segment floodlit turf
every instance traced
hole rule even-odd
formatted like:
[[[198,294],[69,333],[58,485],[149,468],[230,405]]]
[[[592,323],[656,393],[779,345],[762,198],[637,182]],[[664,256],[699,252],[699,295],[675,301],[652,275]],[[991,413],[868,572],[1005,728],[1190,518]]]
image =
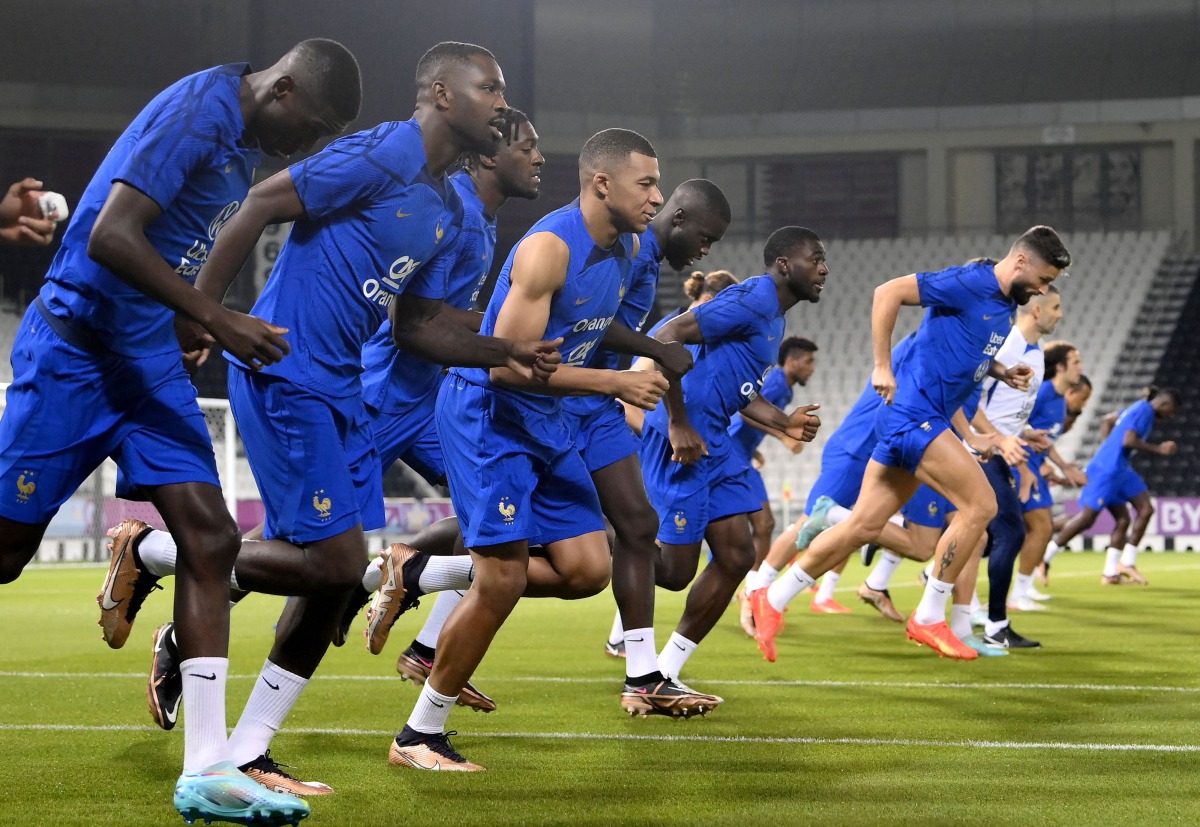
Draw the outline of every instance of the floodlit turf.
[[[370,656],[356,633],[345,649],[333,650],[273,747],[276,759],[297,766],[296,776],[331,783],[337,794],[312,800],[312,825],[698,824],[1140,824],[1193,823],[1200,794],[1200,656],[1195,634],[1200,555],[1144,554],[1139,561],[1151,587],[1099,585],[1100,554],[1062,554],[1054,561],[1051,612],[1013,615],[1018,631],[1043,641],[1045,650],[958,664],[906,643],[901,626],[882,619],[851,593],[866,571],[852,561],[837,597],[855,612],[844,616],[812,615],[805,594],[792,606],[775,665],[766,663],[740,629],[732,608],[684,671],[686,682],[726,697],[726,705],[704,720],[630,719],[617,707],[623,666],[602,654],[614,607],[608,594],[582,602],[525,601],[500,635],[475,682],[500,703],[490,716],[459,709],[450,717],[457,748],[489,770],[476,775],[426,773],[390,768],[385,761],[391,735],[406,719],[417,693],[392,668],[425,611],[401,619],[383,656]],[[0,825],[181,825],[169,801],[182,754],[182,733],[155,730],[144,705],[144,679],[152,630],[169,615],[170,592],[151,596],[124,650],[110,652],[100,639],[95,601],[103,569],[39,569],[0,589]],[[280,599],[255,597],[235,610],[229,707],[232,724],[269,647]],[[892,590],[901,612],[918,600],[914,564],[904,564]],[[660,592],[658,640],[664,643],[682,606],[681,596]]]

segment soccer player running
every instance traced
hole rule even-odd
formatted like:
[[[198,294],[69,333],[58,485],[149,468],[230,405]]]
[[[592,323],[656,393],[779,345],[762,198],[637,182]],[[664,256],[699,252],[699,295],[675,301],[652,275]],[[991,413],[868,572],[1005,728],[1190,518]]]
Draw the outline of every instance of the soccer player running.
[[[697,365],[683,378],[672,376],[666,404],[645,416],[640,454],[647,493],[659,517],[658,540],[662,547],[658,584],[677,591],[692,583],[682,618],[658,657],[658,669],[666,678],[677,679],[686,662],[718,620],[756,558],[747,515],[761,508],[761,500],[748,481],[748,470],[732,446],[728,431],[733,414],[739,412],[774,433],[805,442],[811,441],[820,424],[814,405],[802,406],[788,416],[759,395],[766,374],[775,361],[785,325],[784,313],[801,301],[817,302],[829,271],[821,239],[809,229],[791,226],[774,231],[764,246],[765,273],[728,288],[707,303],[667,321],[652,334],[661,341],[677,341],[691,348]],[[645,688],[630,685],[622,695],[622,707],[633,715],[650,711]],[[712,549],[712,559],[694,583],[703,540]]]
[[[608,544],[598,498],[563,414],[560,396],[594,393],[615,396],[645,408],[654,408],[668,382],[658,373],[600,370],[583,367],[613,321],[629,284],[640,235],[663,203],[654,148],[641,136],[626,129],[607,129],[591,137],[580,152],[580,199],[542,218],[514,248],[501,272],[483,321],[482,332],[516,338],[548,335],[562,339],[563,364],[545,380],[537,381],[506,368],[453,370],[440,389],[436,415],[455,510],[474,565],[474,582],[441,631],[438,656],[408,722],[390,746],[390,764],[429,770],[477,771],[483,768],[465,759],[448,741],[444,727],[457,697],[487,651],[489,644],[527,587],[530,541],[541,542],[550,552],[608,560]],[[408,579],[421,573],[405,569],[405,587],[384,601],[377,596],[370,611],[392,615],[408,601]]]
[[[306,794],[328,794],[328,786],[291,779],[267,753],[272,739],[316,669],[334,635],[352,588],[360,583],[369,558],[363,532],[384,525],[381,472],[361,391],[362,347],[389,313],[399,344],[433,360],[472,365],[507,365],[533,380],[556,355],[551,344],[480,337],[441,305],[462,214],[462,202],[444,172],[465,151],[492,151],[506,107],[502,72],[490,52],[477,45],[447,42],[432,47],[417,64],[417,111],[409,122],[389,122],[342,139],[252,189],[241,211],[227,224],[198,278],[198,288],[214,299],[223,295],[269,222],[296,221],[255,310],[285,326],[292,356],[255,372],[254,362],[231,355],[230,400],[267,513],[262,540],[243,539],[234,569],[233,583],[238,590],[297,596],[285,608],[272,650],[229,742],[233,761],[270,782]],[[150,577],[171,572],[174,555],[158,533],[135,549]],[[128,532],[140,539],[145,528]]]
[[[1070,255],[1052,228],[1037,225],[1022,235],[999,263],[973,263],[934,273],[911,274],[888,281],[875,289],[872,318],[875,365],[871,384],[887,404],[877,414],[876,429],[879,440],[868,463],[860,495],[848,519],[817,537],[788,575],[797,594],[853,550],[873,539],[923,482],[948,499],[959,512],[938,543],[935,572],[906,627],[910,638],[946,656],[973,660],[978,654],[958,640],[945,622],[947,602],[956,577],[996,513],[995,498],[978,463],[951,429],[950,421],[985,376],[992,375],[1018,388],[1027,386],[1029,368],[996,363],[993,358],[1015,321],[1015,309],[1046,289],[1070,263]],[[892,368],[891,337],[900,306],[926,306],[926,313],[907,357]],[[783,615],[776,606],[760,597],[754,605],[759,642],[772,641]]]
[[[229,579],[238,546],[238,530],[223,501],[207,426],[181,359],[172,318],[195,320],[207,338],[258,369],[286,354],[285,329],[230,310],[191,286],[223,226],[240,210],[262,153],[282,158],[307,149],[320,137],[338,133],[357,115],[362,94],[358,65],[346,48],[327,39],[300,42],[268,70],[254,73],[246,63],[221,66],[186,77],[159,94],[121,135],[86,189],[37,299],[26,313],[13,348],[14,380],[0,427],[0,462],[19,494],[0,505],[0,582],[12,582],[35,554],[51,516],[108,455],[120,467],[119,496],[151,500],[179,541],[175,607],[184,689],[190,711],[184,744],[184,770],[175,788],[175,805],[186,818],[297,820],[309,813],[303,801],[265,789],[236,770],[226,738],[225,688],[228,669]],[[113,542],[113,562],[100,595],[104,638],[114,649],[124,645],[131,620],[153,583],[140,581],[127,535]]]
[[[977,430],[986,433],[994,431],[1002,437],[1015,437],[1040,450],[1047,450],[1050,446],[1046,433],[1029,427],[1028,422],[1045,375],[1044,355],[1040,343],[1041,337],[1052,333],[1062,317],[1061,296],[1052,284],[1045,294],[1034,297],[1018,309],[1016,322],[995,357],[1000,363],[1012,366],[1027,366],[1031,372],[1027,389],[1015,389],[994,378],[988,378],[983,382],[981,401],[972,420]],[[1013,578],[1013,569],[1025,539],[1023,510],[1018,488],[1018,473],[1024,473],[1027,454],[1023,451],[1017,452],[1015,465],[1008,462],[1002,452],[994,454],[982,464],[997,503],[997,514],[988,527],[990,550],[988,557],[989,594],[988,617],[982,638],[985,645],[1005,649],[1039,649],[1040,643],[1023,636],[1012,627],[1007,615],[1008,592]]]
[[[1048,457],[1071,485],[1086,485],[1086,475],[1072,463],[1063,459],[1053,444],[1062,434],[1067,415],[1066,394],[1082,377],[1083,364],[1078,350],[1068,342],[1059,341],[1048,343],[1044,349],[1045,380],[1039,389],[1028,423],[1030,428],[1045,432],[1052,443],[1046,453],[1030,449],[1020,488],[1023,504],[1026,538],[1021,550],[1011,603],[1018,610],[1027,611],[1041,608],[1037,601],[1050,598],[1035,590],[1033,576],[1053,535],[1051,512],[1055,500],[1042,471],[1045,461]]]
[[[1170,440],[1159,443],[1148,442],[1155,421],[1173,418],[1179,410],[1180,396],[1176,389],[1151,386],[1147,389],[1145,397],[1122,411],[1106,415],[1100,424],[1105,440],[1087,467],[1087,482],[1080,495],[1081,510],[1053,539],[1047,553],[1051,556],[1094,523],[1101,510],[1108,509],[1117,520],[1108,548],[1101,583],[1114,586],[1126,581],[1142,585],[1149,583],[1136,567],[1137,549],[1155,511],[1145,482],[1128,461],[1135,450],[1166,457],[1176,453],[1177,444]],[[1131,529],[1126,504],[1131,504],[1137,513]]]

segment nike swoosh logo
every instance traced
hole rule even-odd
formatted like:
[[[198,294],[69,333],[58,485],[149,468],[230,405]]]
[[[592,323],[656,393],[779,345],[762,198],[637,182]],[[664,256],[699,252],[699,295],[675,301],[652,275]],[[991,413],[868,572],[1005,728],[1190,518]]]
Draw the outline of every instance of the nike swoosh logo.
[[[945,594],[947,590],[943,589],[940,589],[936,587],[931,587],[934,591],[940,595]]]
[[[412,216],[410,213],[406,213],[402,210],[398,210],[396,214],[396,218],[404,218]]]
[[[684,647],[677,643],[678,642],[673,642],[673,646],[674,645],[681,651],[686,651],[686,647]]]
[[[575,303],[577,306],[585,303],[591,300],[592,296],[576,299]]]
[[[636,638],[638,639],[631,638],[627,638],[628,642],[643,642],[645,638]]]
[[[114,601],[112,597],[112,593],[115,577],[110,577],[108,581],[105,585],[105,589],[101,597],[101,607],[103,611],[110,611],[116,608],[120,605],[121,601]],[[119,569],[121,561],[112,567],[113,571]],[[123,558],[125,552],[124,549],[121,553]]]
[[[195,677],[201,678],[206,680],[215,681],[216,677],[215,673],[210,675],[197,674],[192,675]]]
[[[445,708],[445,705],[431,700],[430,702],[435,706],[439,708]]]
[[[180,704],[182,698],[177,698],[173,707],[169,709],[163,708],[163,714],[165,719],[172,724],[176,723]]]
[[[263,675],[262,679],[264,683],[273,690],[278,691],[281,686],[273,684],[269,681]]]
[[[426,770],[441,770],[441,765],[439,760],[435,760],[430,764],[424,764],[410,756],[405,756],[405,757],[413,767]]]
[[[992,315],[985,315],[981,318],[985,321],[991,320],[993,318],[994,314]]]

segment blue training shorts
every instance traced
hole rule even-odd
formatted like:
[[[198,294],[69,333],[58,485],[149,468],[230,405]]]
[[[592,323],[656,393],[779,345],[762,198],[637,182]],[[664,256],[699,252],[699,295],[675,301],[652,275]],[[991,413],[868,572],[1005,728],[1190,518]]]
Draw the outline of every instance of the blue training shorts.
[[[643,432],[640,456],[646,490],[650,501],[660,518],[660,527],[657,538],[661,543],[685,545],[702,541],[709,523],[738,514],[748,514],[762,510],[763,501],[751,486],[748,468],[729,453],[701,458],[698,462],[686,466],[671,460],[672,451],[668,436],[653,428],[648,428]]]
[[[615,399],[598,411],[584,418],[564,412],[564,417],[568,419],[570,429],[574,436],[574,443],[589,473],[593,473],[616,462],[638,453],[639,441],[625,420],[624,410]]]
[[[230,402],[244,444],[246,454],[266,510],[265,536],[301,545],[334,537],[360,524],[367,532],[385,525],[381,470],[368,416],[361,396],[336,398],[321,395],[283,379],[249,372],[231,364],[228,375]]]
[[[397,460],[402,461],[432,485],[445,483],[445,464],[435,422],[436,393],[420,401],[404,411],[384,412],[366,406],[381,467],[384,472]]]
[[[220,486],[209,430],[197,401],[197,392],[183,368],[180,353],[174,352],[141,358],[131,358],[69,344],[54,331],[35,305],[31,305],[20,324],[10,357],[13,373],[0,426],[0,475],[4,492],[0,497],[0,515],[18,522],[37,524],[47,522],[107,456],[113,458],[121,471],[117,495],[130,499],[145,499],[143,488],[196,482]]]
[[[821,471],[809,494],[805,509],[805,514],[811,514],[819,497],[828,496],[838,505],[851,510],[858,499],[866,469],[871,456],[855,457],[837,448],[827,446],[822,454],[821,461]]]
[[[1053,495],[1041,472],[1041,463],[1036,464],[1031,462],[1028,466],[1029,470],[1033,475],[1035,480],[1029,499],[1022,504],[1022,509],[1024,513],[1050,508],[1054,505]]]
[[[880,407],[875,424],[878,441],[871,458],[886,466],[902,468],[910,473],[914,473],[930,443],[950,427],[948,420],[940,414],[903,407],[885,405]]]
[[[1130,467],[1126,466],[1112,474],[1089,476],[1089,481],[1080,494],[1080,505],[1095,511],[1101,511],[1108,507],[1128,503],[1137,496],[1147,491],[1147,485],[1139,474]]]
[[[598,496],[562,414],[550,415],[530,409],[516,395],[477,385],[451,372],[441,387],[436,408],[437,427],[445,460],[451,496],[467,548],[476,548],[523,540],[547,544],[605,529]]]
[[[914,495],[901,509],[901,513],[905,520],[916,525],[939,529],[945,526],[947,516],[956,510],[949,500],[930,487],[924,484],[919,487]]]

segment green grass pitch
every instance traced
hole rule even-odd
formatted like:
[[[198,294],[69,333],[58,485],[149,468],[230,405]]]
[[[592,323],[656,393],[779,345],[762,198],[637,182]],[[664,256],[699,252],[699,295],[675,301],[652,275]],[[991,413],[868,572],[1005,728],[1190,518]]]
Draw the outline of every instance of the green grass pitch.
[[[906,642],[901,626],[883,620],[851,594],[866,572],[853,560],[836,595],[854,614],[822,617],[807,612],[808,594],[793,603],[776,664],[767,664],[738,627],[732,607],[689,664],[683,680],[727,699],[715,713],[701,720],[630,719],[617,706],[623,666],[602,654],[614,607],[610,594],[579,602],[523,600],[480,669],[475,683],[500,703],[490,716],[458,708],[449,721],[459,750],[489,770],[480,774],[425,773],[388,767],[386,759],[391,734],[405,722],[417,693],[394,674],[394,660],[415,632],[425,610],[401,619],[383,656],[369,656],[356,634],[344,649],[333,649],[273,746],[276,759],[297,766],[296,775],[330,783],[337,794],[312,800],[312,825],[601,825],[968,824],[1194,824],[1200,793],[1200,649],[1196,644],[1200,555],[1142,554],[1149,588],[1099,585],[1100,554],[1064,554],[1055,559],[1049,612],[1013,615],[1016,628],[1046,645],[1042,651],[956,664]],[[158,732],[145,710],[144,687],[151,631],[169,615],[170,591],[150,597],[124,650],[110,652],[101,641],[94,598],[105,572],[96,568],[39,568],[0,590],[0,825],[181,825],[170,799],[182,756],[182,731]],[[268,650],[281,599],[254,597],[235,610],[229,704],[232,725]],[[904,564],[892,593],[902,612],[918,600],[915,564]],[[659,591],[658,641],[665,642],[682,606],[682,597]]]

